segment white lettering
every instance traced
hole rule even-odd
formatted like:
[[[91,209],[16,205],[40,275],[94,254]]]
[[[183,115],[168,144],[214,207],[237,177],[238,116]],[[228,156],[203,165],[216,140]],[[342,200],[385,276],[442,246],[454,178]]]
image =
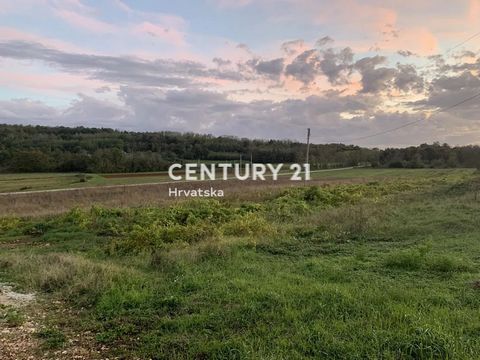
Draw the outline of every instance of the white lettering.
[[[183,167],[179,164],[173,164],[169,167],[168,172],[170,179],[174,180],[175,181],[181,180],[182,178],[181,176],[177,176],[173,174],[173,170],[176,168],[180,168]]]

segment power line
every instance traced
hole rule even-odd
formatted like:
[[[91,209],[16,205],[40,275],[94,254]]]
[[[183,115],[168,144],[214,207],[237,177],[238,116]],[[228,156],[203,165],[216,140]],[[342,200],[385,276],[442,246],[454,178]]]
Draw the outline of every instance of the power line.
[[[362,140],[378,136],[399,130],[400,129],[410,126],[423,121],[425,119],[419,119],[404,124],[400,126],[393,128],[392,128],[376,133],[360,137],[346,140],[347,141],[355,141]],[[463,104],[476,98],[480,97],[480,93],[478,93],[472,96],[445,108],[438,109],[433,112],[434,113],[439,113],[447,111],[459,106]]]
[[[448,49],[445,53],[446,54],[447,54],[453,50],[463,45],[473,39],[479,36],[480,36],[480,32],[477,32],[462,42]]]

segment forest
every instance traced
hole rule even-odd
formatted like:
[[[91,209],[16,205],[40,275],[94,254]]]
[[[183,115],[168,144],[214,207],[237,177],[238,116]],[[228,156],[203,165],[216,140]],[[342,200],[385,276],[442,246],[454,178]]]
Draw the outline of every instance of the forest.
[[[0,173],[29,172],[84,172],[99,173],[165,171],[172,162],[200,161],[251,161],[262,163],[301,163],[305,161],[306,144],[300,142],[287,140],[266,140],[172,132],[131,132],[102,128],[29,126],[0,124]],[[371,149],[353,145],[337,144],[311,144],[310,149],[310,161],[312,169],[365,165],[375,167],[406,168],[469,168],[480,167],[480,146],[450,146],[446,144],[434,143],[404,148]]]

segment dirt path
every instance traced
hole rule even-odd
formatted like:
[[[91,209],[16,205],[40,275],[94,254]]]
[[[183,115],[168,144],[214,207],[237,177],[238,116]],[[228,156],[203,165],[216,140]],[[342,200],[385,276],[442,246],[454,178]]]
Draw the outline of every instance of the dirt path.
[[[105,348],[99,347],[95,344],[94,334],[88,332],[83,334],[67,334],[65,343],[57,348],[47,348],[37,335],[47,324],[47,313],[56,317],[66,316],[69,310],[59,303],[53,303],[46,312],[44,304],[38,301],[34,293],[21,293],[14,291],[12,285],[0,283],[0,360],[29,360],[50,359],[66,360],[76,359],[80,360],[101,359],[115,359],[103,355],[104,350],[109,350]]]
[[[213,180],[203,181],[199,180],[195,181],[183,180],[175,181],[171,180],[156,182],[134,184],[112,185],[87,186],[83,187],[59,189],[36,190],[24,191],[6,192],[0,193],[0,197],[5,196],[25,195],[32,194],[40,194],[60,192],[77,191],[89,189],[103,189],[103,190],[119,188],[148,186],[159,185],[175,185],[192,184],[210,182],[208,183],[224,181],[217,178],[217,180]],[[156,176],[156,173],[148,174],[137,174],[133,173],[131,174],[121,174],[104,175],[105,178],[128,178]],[[339,168],[319,170],[311,171],[311,174],[355,169],[355,167],[347,167],[345,168]],[[282,180],[287,180],[284,177],[293,175],[295,173],[288,172],[280,173],[279,176]],[[226,181],[235,181],[235,177],[230,179]],[[267,178],[273,175],[265,175]],[[10,179],[5,181],[11,181]],[[258,183],[261,184],[260,180]]]
[[[209,181],[172,182],[148,184],[122,185],[82,188],[78,189],[52,190],[7,194],[0,194],[0,216],[40,216],[51,215],[65,212],[74,207],[89,207],[93,205],[100,205],[110,207],[143,206],[154,206],[192,198],[169,196],[169,188],[176,188],[180,190],[214,189],[223,191],[226,199],[254,200],[263,198],[283,188],[307,185],[318,185],[366,182],[364,178],[340,179],[313,179],[307,182],[299,181],[291,181],[288,176],[284,176],[275,181],[269,178],[264,181],[245,180]]]
[[[5,360],[16,359],[20,360],[29,359],[36,359],[36,350],[38,347],[38,340],[34,338],[34,334],[37,330],[38,326],[37,322],[30,316],[25,313],[30,312],[29,308],[35,300],[35,294],[24,294],[13,291],[13,287],[7,284],[0,283],[0,312],[1,316],[0,325],[0,359]]]

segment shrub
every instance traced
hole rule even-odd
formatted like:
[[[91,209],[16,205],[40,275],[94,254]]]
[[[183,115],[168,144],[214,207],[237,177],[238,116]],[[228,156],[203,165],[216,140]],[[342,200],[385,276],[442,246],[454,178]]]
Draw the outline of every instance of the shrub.
[[[206,221],[214,223],[221,223],[230,219],[234,212],[231,208],[223,205],[217,200],[197,200],[184,203],[168,208],[166,212],[167,217],[172,218],[175,224],[185,225],[197,223],[201,221]]]
[[[26,225],[23,229],[23,234],[25,235],[36,236],[40,236],[45,234],[49,229],[53,228],[53,224],[51,222],[47,221],[39,221],[41,222],[30,223]]]
[[[64,222],[72,224],[84,229],[85,228],[89,225],[91,221],[89,216],[87,212],[86,211],[79,208],[72,208],[71,210],[64,215],[62,219]]]
[[[265,236],[270,235],[275,232],[274,227],[262,216],[258,214],[254,213],[247,213],[242,215],[238,216],[233,220],[223,225],[222,230],[225,235],[235,236],[242,237]]]
[[[145,250],[157,248],[162,248],[165,244],[180,243],[186,243],[191,244],[213,238],[219,235],[219,231],[217,227],[210,223],[205,223],[201,222],[196,224],[181,225],[177,224],[167,226],[160,224],[154,223],[147,226],[133,225],[133,228],[124,236],[119,238],[113,239],[109,250],[111,253],[130,254],[137,254]]]
[[[0,231],[3,232],[9,231],[14,229],[18,227],[21,223],[21,221],[19,218],[15,217],[6,217],[4,218],[0,218]]]

